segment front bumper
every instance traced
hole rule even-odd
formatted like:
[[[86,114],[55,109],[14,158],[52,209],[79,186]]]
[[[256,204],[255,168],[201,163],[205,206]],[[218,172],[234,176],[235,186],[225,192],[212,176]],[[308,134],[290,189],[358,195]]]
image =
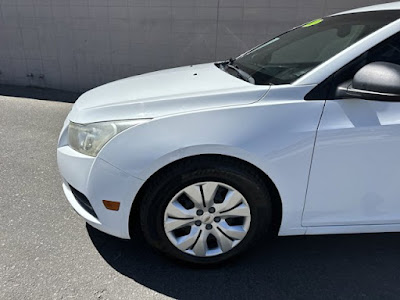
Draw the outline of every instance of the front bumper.
[[[71,205],[79,215],[85,219],[87,223],[101,231],[120,238],[129,239],[129,217],[133,201],[138,191],[142,185],[143,181],[130,175],[101,159],[88,156],[79,153],[65,144],[57,149],[57,160],[60,172],[64,180],[63,189],[66,196]],[[120,202],[120,207],[118,211],[114,211],[106,209],[102,201],[104,200],[115,201]],[[78,197],[80,192],[83,195],[89,203],[83,203]],[[93,211],[89,210],[87,204],[91,206]]]

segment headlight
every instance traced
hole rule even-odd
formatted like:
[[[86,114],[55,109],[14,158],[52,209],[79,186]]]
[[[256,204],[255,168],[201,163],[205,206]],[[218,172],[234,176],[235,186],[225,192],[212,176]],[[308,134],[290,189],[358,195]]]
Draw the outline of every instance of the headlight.
[[[148,121],[148,119],[143,119],[139,120],[133,120],[115,121],[84,124],[79,124],[70,122],[68,130],[68,138],[70,147],[83,154],[95,157],[106,143],[117,134],[129,128]]]

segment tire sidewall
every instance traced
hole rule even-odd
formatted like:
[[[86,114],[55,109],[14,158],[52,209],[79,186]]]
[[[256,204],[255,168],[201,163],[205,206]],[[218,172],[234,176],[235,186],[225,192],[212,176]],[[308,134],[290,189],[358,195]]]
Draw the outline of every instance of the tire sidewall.
[[[147,200],[147,212],[140,214],[145,218],[142,222],[146,228],[147,237],[150,241],[157,249],[173,258],[190,263],[199,264],[213,264],[222,262],[236,256],[248,248],[252,242],[254,242],[260,234],[265,233],[270,223],[271,217],[271,203],[269,194],[267,188],[255,179],[239,171],[228,168],[202,168],[204,169],[189,170],[176,174],[165,174],[164,180],[152,191]],[[199,257],[182,252],[171,243],[166,234],[164,228],[164,219],[165,211],[167,206],[174,196],[186,187],[196,183],[207,182],[212,181],[227,184],[241,193],[246,200],[250,208],[251,216],[251,220],[248,232],[244,239],[230,251],[215,256],[205,257]]]

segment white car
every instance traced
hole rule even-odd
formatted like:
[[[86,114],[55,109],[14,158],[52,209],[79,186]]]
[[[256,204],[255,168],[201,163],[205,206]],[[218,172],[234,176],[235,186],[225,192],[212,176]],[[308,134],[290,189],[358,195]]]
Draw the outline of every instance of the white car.
[[[400,232],[400,2],[349,11],[309,22],[293,29],[233,59],[222,62],[176,68],[123,79],[91,90],[80,97],[65,121],[58,143],[58,165],[64,181],[63,189],[71,205],[90,225],[113,236],[130,240],[133,225],[139,223],[145,237],[152,246],[171,257],[188,263],[201,264],[219,263],[235,256],[247,249],[258,239],[276,233],[282,236],[297,235],[384,232]]]

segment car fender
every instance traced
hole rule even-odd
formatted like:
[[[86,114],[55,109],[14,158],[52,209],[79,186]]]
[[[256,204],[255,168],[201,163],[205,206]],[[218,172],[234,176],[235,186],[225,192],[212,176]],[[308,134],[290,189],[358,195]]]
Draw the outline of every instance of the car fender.
[[[99,153],[99,157],[134,177],[146,180],[158,170],[175,161],[186,157],[204,154],[218,154],[230,156],[246,161],[256,166],[270,177],[276,186],[280,194],[282,202],[283,216],[280,235],[303,234],[305,230],[301,225],[301,217],[303,209],[316,131],[323,107],[324,101],[291,101],[271,100],[241,107],[234,107],[195,112],[164,117],[131,128],[114,137]]]

